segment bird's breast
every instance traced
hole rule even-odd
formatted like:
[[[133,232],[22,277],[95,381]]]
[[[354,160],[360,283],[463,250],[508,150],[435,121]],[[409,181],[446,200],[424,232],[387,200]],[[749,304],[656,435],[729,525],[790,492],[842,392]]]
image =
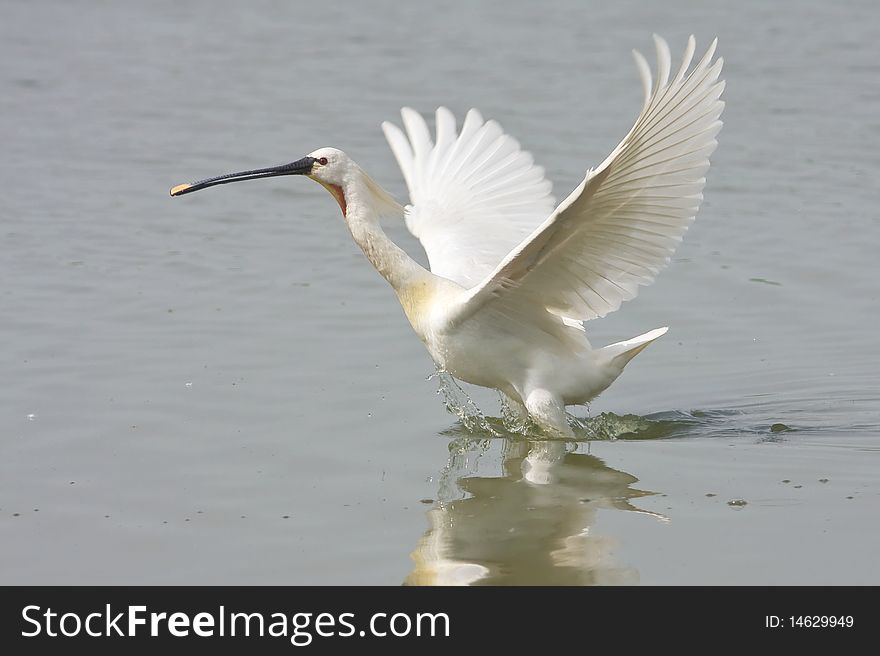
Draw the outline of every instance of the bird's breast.
[[[430,319],[435,293],[432,285],[427,281],[422,281],[403,286],[397,290],[397,295],[406,316],[415,331],[424,342],[426,338],[431,331]]]
[[[447,358],[448,344],[451,328],[449,324],[449,316],[452,309],[456,307],[462,292],[461,288],[454,283],[433,277],[399,287],[396,291],[403,310],[414,330],[424,344],[437,364],[443,367]]]

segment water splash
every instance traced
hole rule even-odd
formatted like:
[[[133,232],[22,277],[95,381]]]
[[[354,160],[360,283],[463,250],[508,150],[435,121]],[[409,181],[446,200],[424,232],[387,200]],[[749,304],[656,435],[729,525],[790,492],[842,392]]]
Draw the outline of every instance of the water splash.
[[[434,379],[438,381],[438,395],[442,395],[446,410],[457,417],[464,428],[470,433],[486,432],[495,437],[500,437],[504,435],[494,428],[481,410],[471,398],[458,384],[451,374],[439,368],[429,376],[428,380]]]
[[[667,412],[660,416],[650,416],[646,417],[632,414],[620,415],[609,412],[604,412],[594,417],[581,418],[569,415],[569,421],[579,439],[594,440],[636,440],[659,439],[670,437],[697,424],[696,419],[683,413],[675,413],[674,417],[666,418]]]
[[[535,429],[532,421],[526,416],[522,416],[509,402],[508,398],[503,394],[499,393],[501,408],[501,420],[503,425],[506,430],[512,433],[525,436]]]
[[[586,404],[587,416],[577,416],[566,412],[568,422],[575,434],[574,442],[663,439],[697,433],[706,436],[741,434],[744,427],[730,422],[731,416],[739,414],[735,411],[669,411],[642,416],[631,414],[620,415],[610,412],[603,412],[596,416],[589,416],[590,406]],[[476,441],[502,437],[516,439],[545,440],[552,439],[527,417],[522,416],[509,402],[504,395],[500,395],[500,417],[487,416],[449,372],[438,369],[427,378],[438,382],[437,394],[441,395],[446,409],[458,419],[458,423],[442,433],[448,436]],[[763,425],[761,433],[766,433],[767,428]]]

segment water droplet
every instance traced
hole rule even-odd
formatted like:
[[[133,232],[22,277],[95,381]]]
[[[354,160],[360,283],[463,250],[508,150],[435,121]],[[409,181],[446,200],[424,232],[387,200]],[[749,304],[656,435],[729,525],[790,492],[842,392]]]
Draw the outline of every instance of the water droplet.
[[[472,432],[484,431],[496,436],[502,435],[493,428],[477,405],[450,374],[438,368],[428,379],[438,379],[438,385],[437,394],[443,397],[444,405],[448,412],[456,416],[467,431]]]
[[[433,504],[435,500],[428,498],[424,498],[419,501],[422,504],[427,504],[425,505]]]
[[[727,506],[728,505],[732,507],[739,508],[743,507],[747,505],[747,501],[743,499],[734,499],[727,502]]]
[[[36,414],[32,413],[30,413],[27,415],[27,419],[30,421],[32,421],[36,419]]]
[[[187,381],[185,384],[185,387],[190,388],[194,385],[193,384],[191,381]]]
[[[821,478],[819,479],[818,479],[820,483],[828,483],[829,481],[829,479],[827,478]]]
[[[717,496],[717,494],[713,493],[706,493],[705,496],[710,498],[713,497]]]
[[[367,415],[368,418],[371,418],[373,416],[372,412],[368,412]]]

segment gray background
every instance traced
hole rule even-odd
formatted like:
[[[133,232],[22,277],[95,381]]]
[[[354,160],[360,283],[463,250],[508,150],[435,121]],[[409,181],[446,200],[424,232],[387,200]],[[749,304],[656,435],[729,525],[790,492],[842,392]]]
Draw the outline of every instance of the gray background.
[[[496,583],[878,583],[880,434],[876,172],[880,158],[878,11],[875,3],[594,2],[371,3],[2,1],[0,27],[0,236],[0,583],[380,583],[464,581],[475,571]],[[554,483],[537,487],[521,480],[519,460],[532,444],[463,431],[437,397],[430,359],[409,327],[394,296],[351,241],[332,199],[310,181],[283,179],[228,186],[172,201],[169,186],[210,175],[291,161],[320,146],[340,146],[401,200],[406,190],[378,126],[408,104],[427,114],[443,103],[460,116],[472,105],[503,124],[546,168],[560,198],[627,132],[642,103],[631,48],[652,56],[651,32],[665,35],[677,57],[692,32],[701,51],[716,34],[726,63],[725,122],[700,214],[667,272],[618,313],[587,326],[593,345],[605,344],[667,324],[671,332],[640,356],[590,410],[601,435],[660,439],[579,442],[561,464]],[[419,244],[392,221],[388,233],[419,258]],[[493,395],[470,390],[488,416],[499,413]]]

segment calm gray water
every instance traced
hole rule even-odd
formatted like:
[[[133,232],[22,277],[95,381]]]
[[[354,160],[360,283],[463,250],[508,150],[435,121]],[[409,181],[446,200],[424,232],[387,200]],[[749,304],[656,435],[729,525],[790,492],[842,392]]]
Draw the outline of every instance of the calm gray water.
[[[880,156],[880,15],[876,3],[574,2],[401,3],[175,2],[5,2],[0,23],[0,189],[0,373],[0,583],[178,583],[379,584],[458,582],[521,583],[879,583],[880,423],[877,185]],[[560,198],[624,136],[642,103],[631,48],[651,52],[651,32],[663,34],[678,53],[692,31],[701,49],[718,34],[727,80],[725,121],[701,212],[668,271],[616,314],[587,326],[594,345],[617,341],[659,326],[671,326],[590,409],[593,440],[551,445],[468,431],[444,409],[429,357],[406,322],[394,296],[351,241],[332,199],[310,181],[283,179],[233,185],[172,201],[168,187],[194,178],[291,161],[322,145],[343,148],[401,199],[405,188],[378,126],[407,104],[427,113],[443,103],[460,115],[473,105],[497,120],[544,164]],[[520,465],[531,450],[556,462],[545,485],[524,482]],[[393,223],[388,233],[420,258],[418,242]],[[469,389],[488,416],[499,414],[494,395]]]

